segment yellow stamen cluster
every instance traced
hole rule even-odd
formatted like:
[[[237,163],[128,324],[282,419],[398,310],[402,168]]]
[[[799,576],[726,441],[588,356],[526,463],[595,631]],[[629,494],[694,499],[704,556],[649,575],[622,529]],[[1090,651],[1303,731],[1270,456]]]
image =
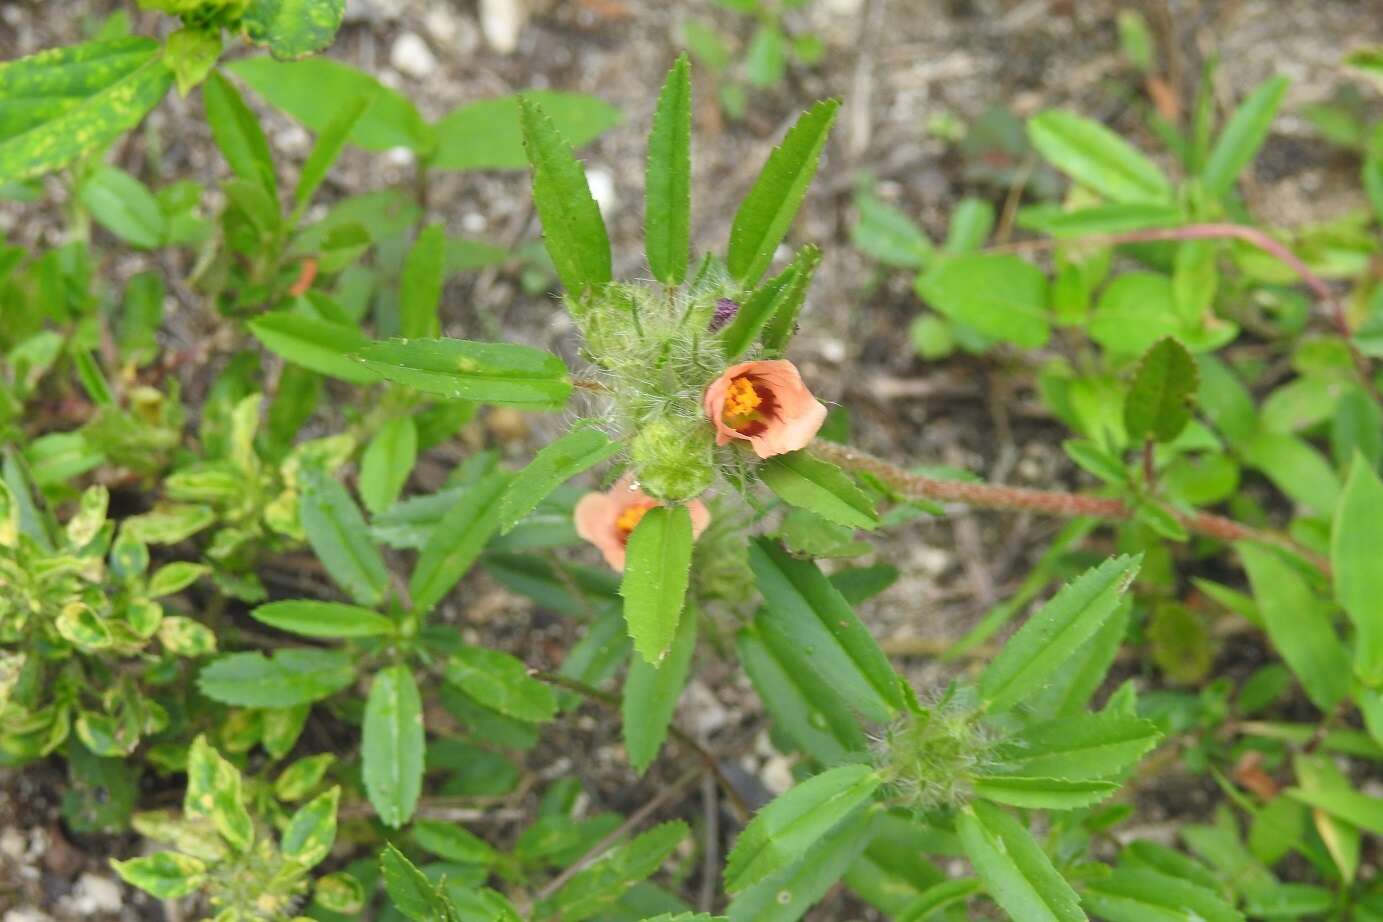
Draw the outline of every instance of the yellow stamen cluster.
[[[646,501],[629,506],[617,517],[615,524],[617,531],[626,536],[632,533],[649,509],[654,507],[656,503]]]
[[[761,395],[757,392],[749,378],[745,377],[738,377],[731,382],[727,390],[724,405],[724,416],[735,419],[741,419],[751,416],[763,402]]]

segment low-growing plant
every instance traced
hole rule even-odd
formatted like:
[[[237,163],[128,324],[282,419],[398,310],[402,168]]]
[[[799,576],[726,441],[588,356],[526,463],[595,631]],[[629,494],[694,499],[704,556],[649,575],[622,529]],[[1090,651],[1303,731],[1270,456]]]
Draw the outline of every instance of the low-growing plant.
[[[1266,137],[1287,85],[1277,77],[1257,88],[1214,133],[1209,101],[1184,133],[1165,125],[1184,177],[1178,182],[1107,127],[1071,112],[1041,112],[1026,124],[1033,149],[1073,183],[1064,200],[1019,208],[1015,226],[1040,236],[989,246],[995,212],[978,198],[961,204],[941,247],[870,191],[860,195],[856,244],[912,273],[928,309],[913,336],[930,359],[961,349],[1025,369],[1091,485],[1077,492],[1006,487],[944,469],[898,466],[847,446],[789,353],[823,254],[815,242],[778,257],[817,170],[840,103],[822,100],[797,117],[737,207],[724,249],[695,251],[691,228],[692,74],[685,55],[668,72],[647,135],[643,278],[617,279],[607,226],[572,147],[613,124],[609,109],[586,98],[533,92],[472,105],[430,124],[403,95],[340,63],[247,57],[218,68],[224,35],[241,35],[284,59],[324,49],[341,21],[340,0],[143,2],[183,20],[166,42],[114,36],[0,65],[0,180],[11,195],[38,200],[48,173],[68,183],[68,242],[48,250],[0,250],[0,758],[17,767],[60,753],[71,777],[63,815],[75,831],[133,830],[160,847],[110,860],[132,886],[220,920],[377,917],[430,920],[798,920],[840,885],[891,919],[1123,920],[1383,917],[1373,837],[1383,833],[1383,802],[1365,784],[1383,758],[1383,419],[1369,331],[1383,314],[1377,259],[1383,149],[1361,148],[1374,213],[1287,236],[1256,225],[1235,184]],[[1019,589],[940,655],[975,664],[933,688],[900,674],[857,609],[896,579],[893,567],[850,565],[906,521],[961,505],[1070,518]],[[545,249],[576,337],[570,360],[527,344],[458,338],[440,307],[449,274],[487,261],[429,219],[428,172],[527,165]],[[110,149],[175,84],[196,91],[229,173],[207,219],[200,185],[179,182],[158,191],[107,161]],[[713,661],[743,668],[792,783],[756,805],[729,765],[759,737],[701,739],[675,720],[685,687]],[[572,765],[531,772],[523,756],[584,707],[619,726],[630,779],[656,771],[661,784],[628,814],[591,809]],[[503,643],[468,624],[477,598],[458,587],[475,570],[563,619],[570,646]],[[568,429],[515,471],[493,451],[443,449],[482,406],[562,413]],[[343,199],[304,224],[344,147],[412,150],[415,185]],[[1173,770],[1207,781],[1224,797],[1157,840],[1132,825],[1140,791]],[[290,193],[238,79],[317,133]],[[189,256],[178,273],[148,267],[116,286],[101,270],[105,246]],[[1230,630],[1261,653],[1251,674],[1216,674],[1215,638]],[[141,809],[141,779],[182,789],[182,810]],[[198,330],[194,346],[173,349],[167,329]],[[594,470],[599,490],[566,486]]]

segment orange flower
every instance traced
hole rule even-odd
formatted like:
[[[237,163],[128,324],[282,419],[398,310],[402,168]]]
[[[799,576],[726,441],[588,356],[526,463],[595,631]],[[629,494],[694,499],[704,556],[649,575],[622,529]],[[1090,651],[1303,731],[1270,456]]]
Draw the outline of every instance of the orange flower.
[[[802,449],[811,442],[826,418],[827,410],[806,388],[796,367],[786,360],[759,360],[732,365],[706,389],[703,409],[716,428],[717,444],[724,445],[735,439],[747,440],[761,459]]]
[[[625,475],[607,493],[595,492],[587,494],[577,503],[574,513],[575,528],[579,536],[595,545],[613,569],[620,571],[624,569],[627,542],[631,533],[648,510],[662,504],[648,496],[634,485],[630,476]],[[687,505],[692,521],[693,538],[698,537],[709,524],[710,514],[703,502],[693,499]]]

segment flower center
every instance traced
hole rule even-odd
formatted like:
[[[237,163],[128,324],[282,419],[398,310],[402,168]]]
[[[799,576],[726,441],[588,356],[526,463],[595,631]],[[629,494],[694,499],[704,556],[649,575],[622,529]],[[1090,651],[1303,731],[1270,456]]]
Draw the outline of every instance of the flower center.
[[[743,431],[759,420],[766,408],[764,395],[757,391],[749,377],[736,377],[727,388],[723,411],[723,418],[726,425],[738,431]]]
[[[647,512],[657,504],[652,501],[644,500],[629,506],[616,518],[615,527],[621,538],[627,541],[628,537],[637,526]]]

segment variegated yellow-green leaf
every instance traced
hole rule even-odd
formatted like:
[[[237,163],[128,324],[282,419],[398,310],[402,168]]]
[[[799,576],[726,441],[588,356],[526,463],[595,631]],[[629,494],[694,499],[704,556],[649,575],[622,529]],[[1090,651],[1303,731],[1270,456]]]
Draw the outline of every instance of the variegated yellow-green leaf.
[[[179,656],[192,657],[201,657],[215,652],[217,648],[216,636],[209,628],[187,617],[175,616],[164,617],[158,629],[159,639],[167,650]]]
[[[85,652],[93,652],[107,648],[114,642],[111,632],[104,620],[84,603],[78,600],[65,605],[55,621],[55,626],[61,636],[75,647]]]
[[[83,493],[79,501],[78,511],[74,514],[65,527],[65,531],[72,548],[82,548],[93,539],[105,522],[109,500],[109,494],[106,487],[98,484],[87,488]]]
[[[207,742],[205,736],[198,735],[188,752],[187,776],[188,780],[184,800],[184,813],[191,817],[204,817],[210,819],[222,837],[235,850],[242,853],[248,850],[254,841],[254,824],[244,804],[242,793],[242,777],[239,771]]]
[[[268,46],[275,58],[298,58],[321,51],[331,45],[340,26],[345,12],[345,0],[251,0],[240,23],[245,37],[251,43]]]
[[[274,793],[280,800],[297,801],[306,796],[322,779],[336,757],[330,753],[323,753],[299,759],[286,768],[274,782]]]
[[[334,786],[299,809],[292,817],[281,841],[281,850],[284,856],[307,868],[314,867],[328,855],[335,840],[340,787]]]
[[[147,892],[159,899],[170,900],[182,898],[196,891],[202,884],[205,878],[206,865],[198,859],[173,852],[161,852],[156,854],[123,861],[112,859],[111,864],[114,869],[126,882]]]
[[[364,906],[365,896],[364,888],[354,876],[345,872],[336,872],[317,879],[314,890],[314,900],[329,911],[346,915],[354,915],[360,912]]]

